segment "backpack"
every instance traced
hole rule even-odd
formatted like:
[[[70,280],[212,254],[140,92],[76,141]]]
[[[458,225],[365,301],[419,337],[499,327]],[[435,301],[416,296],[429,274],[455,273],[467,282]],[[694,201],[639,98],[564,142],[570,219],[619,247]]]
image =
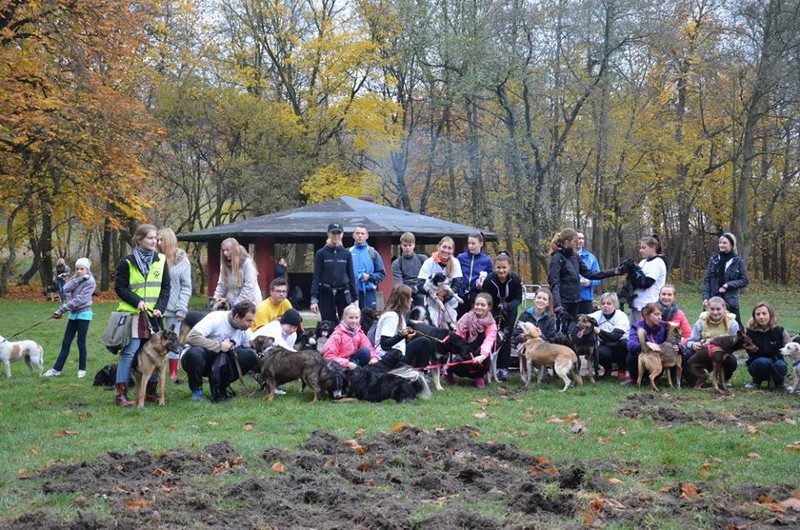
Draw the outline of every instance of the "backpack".
[[[111,313],[110,317],[103,335],[103,343],[108,350],[113,354],[117,354],[131,342],[131,325],[130,318],[137,316],[127,312],[116,311]]]

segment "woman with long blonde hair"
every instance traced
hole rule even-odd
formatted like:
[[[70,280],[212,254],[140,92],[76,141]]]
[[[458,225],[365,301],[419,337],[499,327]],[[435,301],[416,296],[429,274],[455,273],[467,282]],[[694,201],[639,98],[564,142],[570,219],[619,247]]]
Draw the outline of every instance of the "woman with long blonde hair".
[[[249,301],[255,305],[262,301],[262,296],[257,280],[258,272],[254,261],[245,248],[234,238],[227,238],[221,243],[220,274],[213,298],[223,297],[227,299],[231,307],[242,301]]]
[[[186,252],[178,247],[176,235],[171,228],[161,228],[157,234],[157,250],[165,255],[170,274],[171,288],[166,310],[164,312],[165,328],[174,326],[177,333],[180,328],[180,323],[185,317],[188,311],[188,306],[192,293],[192,273],[191,266]],[[180,355],[174,352],[170,352],[169,359],[170,377],[174,382],[178,382],[177,372]]]

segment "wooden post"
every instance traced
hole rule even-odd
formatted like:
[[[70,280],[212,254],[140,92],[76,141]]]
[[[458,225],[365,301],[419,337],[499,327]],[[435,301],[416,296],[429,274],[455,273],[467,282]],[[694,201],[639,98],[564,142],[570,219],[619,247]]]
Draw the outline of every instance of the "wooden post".
[[[213,296],[219,278],[220,272],[221,240],[209,240],[207,243],[207,272],[208,282],[207,293],[209,298]]]
[[[258,283],[262,293],[262,297],[269,295],[269,286],[274,278],[275,258],[275,241],[274,237],[260,237],[255,240],[255,254],[254,258],[258,271]]]

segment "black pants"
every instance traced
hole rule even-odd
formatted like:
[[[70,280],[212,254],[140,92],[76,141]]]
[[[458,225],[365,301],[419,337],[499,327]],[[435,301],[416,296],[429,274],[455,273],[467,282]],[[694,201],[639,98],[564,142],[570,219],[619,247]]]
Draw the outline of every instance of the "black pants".
[[[407,364],[416,368],[421,368],[427,366],[430,362],[434,347],[432,341],[426,337],[415,337],[414,339],[406,342],[405,354],[403,360]]]
[[[488,356],[482,363],[476,364],[470,362],[449,367],[448,372],[453,375],[475,379],[482,377],[489,371],[491,360]],[[485,337],[484,333],[480,333],[476,339],[469,344],[470,353],[474,356],[480,355],[480,349]],[[469,360],[469,355],[467,357],[464,361]]]
[[[184,370],[187,374],[189,387],[192,391],[203,389],[203,377],[210,377],[213,363],[217,356],[222,353],[213,352],[204,348],[195,346],[190,348],[182,357],[181,364]],[[249,348],[237,347],[236,350],[243,375],[257,368],[257,357],[255,351]],[[227,381],[232,382],[238,380],[238,372],[235,367],[235,365],[231,365],[231,369],[227,375]]]
[[[593,300],[583,301],[583,300],[578,303],[578,314],[583,314],[588,315],[594,312]]]
[[[610,373],[612,369],[612,365],[616,363],[619,370],[624,372],[626,368],[626,358],[628,354],[626,342],[624,338],[614,343],[606,343],[601,341],[598,347],[598,357],[599,363],[604,369],[606,374]]]
[[[321,320],[327,320],[338,324],[343,316],[344,308],[352,302],[347,300],[350,298],[349,293],[346,289],[337,289],[335,296],[333,290],[324,287],[320,287],[319,306]]]

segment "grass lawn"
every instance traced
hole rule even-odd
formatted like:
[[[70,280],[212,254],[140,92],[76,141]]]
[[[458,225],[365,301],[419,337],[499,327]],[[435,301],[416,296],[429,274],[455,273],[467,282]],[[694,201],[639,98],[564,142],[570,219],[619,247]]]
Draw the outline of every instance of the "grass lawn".
[[[167,406],[125,409],[114,406],[112,392],[92,386],[93,375],[103,366],[117,360],[105,350],[100,339],[113,303],[95,304],[95,319],[90,327],[88,376],[78,380],[75,344],[62,376],[48,379],[28,375],[24,362],[12,364],[13,378],[0,377],[0,425],[4,458],[0,459],[0,525],[30,511],[42,511],[70,518],[75,509],[72,497],[44,494],[37,473],[48,466],[96,460],[109,451],[132,452],[143,449],[158,455],[178,446],[192,452],[225,439],[247,460],[255,462],[267,447],[294,449],[305,443],[315,430],[323,430],[343,439],[371,440],[403,421],[430,432],[470,426],[477,442],[510,444],[524,452],[546,457],[559,469],[581,462],[608,462],[611,466],[604,476],[622,488],[654,491],[703,483],[708,490],[731,491],[763,487],[770,491],[791,492],[795,487],[800,435],[800,395],[742,389],[749,379],[742,363],[734,376],[734,388],[723,395],[688,389],[651,394],[621,387],[613,380],[559,392],[560,384],[553,382],[525,389],[515,376],[505,385],[491,385],[481,391],[463,384],[435,393],[429,401],[337,404],[326,401],[310,406],[310,393],[300,394],[297,383],[284,386],[289,393],[268,404],[260,393],[217,404],[192,402],[187,385],[168,385]],[[757,287],[743,298],[743,319],[758,300],[772,301],[784,326],[793,334],[800,331],[800,310],[795,292],[787,288]],[[0,334],[6,337],[47,318],[57,306],[49,302],[0,301]],[[40,342],[45,350],[45,370],[53,366],[66,322],[50,320],[19,336]],[[700,311],[696,286],[681,286],[678,300],[692,324]],[[88,508],[102,514],[105,506],[99,500]],[[671,527],[669,520],[653,523],[653,527]],[[575,526],[587,522],[574,514]],[[769,499],[762,499],[765,511],[770,511]]]

